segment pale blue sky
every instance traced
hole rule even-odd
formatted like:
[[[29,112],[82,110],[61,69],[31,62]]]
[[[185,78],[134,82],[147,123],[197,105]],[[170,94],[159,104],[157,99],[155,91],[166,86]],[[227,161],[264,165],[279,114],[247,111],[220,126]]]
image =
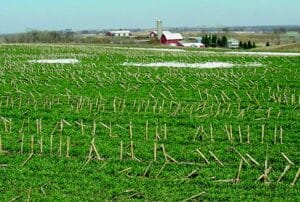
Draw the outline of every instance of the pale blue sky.
[[[195,26],[221,26],[244,25],[300,25],[300,0],[114,0],[116,1],[108,0],[0,0],[0,33],[24,32],[29,29],[50,30],[58,30],[68,28],[75,30],[90,29],[129,28],[154,28],[156,19],[162,19],[165,26],[172,27]]]

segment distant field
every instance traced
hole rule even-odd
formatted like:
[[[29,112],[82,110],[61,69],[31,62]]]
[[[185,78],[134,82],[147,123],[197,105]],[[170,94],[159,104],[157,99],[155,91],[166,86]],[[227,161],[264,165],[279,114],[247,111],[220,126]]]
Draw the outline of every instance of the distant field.
[[[281,37],[285,34],[267,33],[246,33],[248,32],[243,33],[229,32],[224,33],[215,33],[220,36],[225,35],[229,38],[234,38],[238,40],[246,42],[250,40],[255,42],[258,44],[263,44],[265,45],[268,40],[271,44],[293,43],[292,42],[293,40],[292,39]],[[184,35],[187,36],[191,36],[195,37],[198,36],[202,36],[206,34],[206,33],[201,32],[185,32]],[[299,42],[299,40],[297,37],[296,42]],[[211,34],[209,33],[207,33],[207,34]]]
[[[300,56],[263,56],[231,55],[219,52],[210,52],[130,49],[126,48],[75,45],[0,45],[0,201],[101,201],[105,200],[138,201],[299,201],[300,149]],[[44,64],[53,58],[57,62],[68,62],[74,64]]]
[[[294,52],[300,52],[300,43],[293,43],[295,44],[291,44],[281,45],[268,47],[260,48],[259,48],[255,50],[264,51],[279,51]]]

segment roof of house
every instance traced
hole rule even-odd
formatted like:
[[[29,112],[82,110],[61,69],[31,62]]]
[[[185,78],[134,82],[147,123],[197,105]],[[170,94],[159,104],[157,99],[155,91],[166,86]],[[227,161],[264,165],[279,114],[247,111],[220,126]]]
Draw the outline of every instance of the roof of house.
[[[166,34],[172,33],[169,31],[164,31],[161,33]],[[151,31],[151,33],[153,33],[157,34],[157,31]]]
[[[168,31],[164,31],[166,32],[163,32],[163,34],[166,38],[168,40],[183,40],[183,38],[181,34],[179,33],[172,33]]]
[[[109,31],[109,33],[116,34],[124,34],[125,33],[129,34],[132,32],[128,30],[121,30],[119,31]]]
[[[202,43],[198,42],[194,43],[184,42],[180,42],[181,45],[185,47],[204,47],[206,46]]]
[[[227,41],[232,43],[233,42],[240,42],[236,39],[231,38],[232,39],[230,39]]]

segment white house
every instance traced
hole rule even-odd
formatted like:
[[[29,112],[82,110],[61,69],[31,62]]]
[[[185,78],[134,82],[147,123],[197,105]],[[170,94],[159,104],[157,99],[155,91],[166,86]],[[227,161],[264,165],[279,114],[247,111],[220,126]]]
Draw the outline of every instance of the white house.
[[[230,48],[234,49],[239,48],[239,41],[235,39],[229,39],[227,43],[228,48]]]

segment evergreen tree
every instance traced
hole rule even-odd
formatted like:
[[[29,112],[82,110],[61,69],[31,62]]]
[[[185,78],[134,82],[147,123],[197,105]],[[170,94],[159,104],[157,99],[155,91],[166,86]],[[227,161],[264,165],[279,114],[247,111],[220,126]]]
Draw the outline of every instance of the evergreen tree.
[[[243,44],[243,48],[246,49],[248,48],[247,43],[245,41]]]
[[[217,47],[217,35],[212,35],[211,40],[211,46],[213,47]]]
[[[269,47],[270,45],[269,41],[268,43],[267,41],[266,46]]]
[[[223,47],[222,41],[219,37],[217,40],[217,46],[219,47]]]
[[[256,43],[254,42],[253,41],[252,48],[256,48]]]
[[[250,49],[252,48],[252,44],[251,41],[248,41],[247,48]]]
[[[210,35],[208,35],[207,41],[208,47],[210,47],[212,43],[212,36]]]
[[[208,47],[210,46],[209,41],[210,40],[208,35],[205,35],[204,42],[205,46]]]
[[[228,47],[227,46],[228,41],[226,36],[223,36],[221,40],[221,47],[226,48],[224,47]]]
[[[241,40],[239,43],[239,48],[243,48],[243,44]]]
[[[202,42],[207,48],[209,44],[208,43],[208,37],[206,34],[202,39]]]

